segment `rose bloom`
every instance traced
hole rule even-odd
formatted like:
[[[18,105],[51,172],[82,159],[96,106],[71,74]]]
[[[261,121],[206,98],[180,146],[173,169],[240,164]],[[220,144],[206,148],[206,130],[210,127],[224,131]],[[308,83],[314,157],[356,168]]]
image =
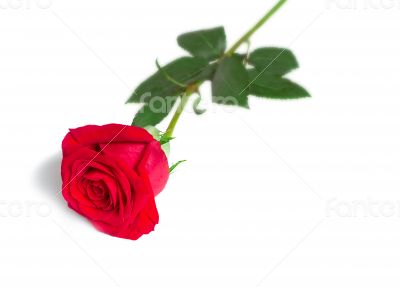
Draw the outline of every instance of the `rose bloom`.
[[[71,130],[65,137],[62,144],[63,156],[61,171],[63,184],[62,193],[70,208],[90,220],[97,229],[113,236],[135,240],[153,230],[159,219],[154,197],[164,189],[169,176],[169,170],[167,158],[160,145],[145,129],[137,127],[113,124],[102,126],[86,126]]]

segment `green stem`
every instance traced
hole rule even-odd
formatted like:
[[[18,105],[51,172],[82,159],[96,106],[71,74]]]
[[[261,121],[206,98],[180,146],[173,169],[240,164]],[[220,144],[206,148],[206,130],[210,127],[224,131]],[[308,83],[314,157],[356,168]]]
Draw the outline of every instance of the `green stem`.
[[[165,136],[170,137],[174,136],[173,135],[174,130],[180,117],[188,102],[190,95],[191,97],[191,92],[185,92],[181,97],[179,105],[166,131]]]
[[[281,0],[266,14],[244,35],[225,53],[225,56],[230,56],[235,53],[238,48],[245,42],[249,41],[250,37],[274,15],[283,5],[288,0]],[[186,106],[191,95],[197,91],[199,86],[203,83],[199,83],[192,86],[188,86],[185,92],[182,96],[178,107],[169,125],[165,134],[168,137],[172,137],[173,133],[178,121],[180,118],[183,111]]]
[[[253,34],[261,27],[284,5],[287,0],[281,0],[268,12],[245,34],[226,52],[226,56],[230,56],[235,53],[238,48],[244,43],[248,41]]]

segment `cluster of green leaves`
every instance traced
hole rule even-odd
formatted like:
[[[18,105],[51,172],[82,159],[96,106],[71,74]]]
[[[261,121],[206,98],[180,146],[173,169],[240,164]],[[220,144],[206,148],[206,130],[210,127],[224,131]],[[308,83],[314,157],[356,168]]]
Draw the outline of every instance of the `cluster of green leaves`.
[[[212,98],[214,103],[229,105],[235,105],[248,108],[248,97],[252,95],[264,98],[288,100],[309,97],[309,93],[303,88],[284,77],[299,66],[293,52],[283,48],[260,48],[246,55],[235,53],[231,55],[226,53],[226,36],[223,26],[211,29],[196,31],[180,35],[177,40],[179,45],[191,55],[177,59],[162,67],[157,64],[159,70],[139,85],[127,102],[144,104],[133,120],[132,125],[145,127],[150,125],[154,126],[163,120],[170,112],[178,98],[186,92],[189,86],[198,85],[209,79],[212,83]],[[199,114],[203,113],[197,107],[201,98],[196,98],[194,105],[194,111]]]

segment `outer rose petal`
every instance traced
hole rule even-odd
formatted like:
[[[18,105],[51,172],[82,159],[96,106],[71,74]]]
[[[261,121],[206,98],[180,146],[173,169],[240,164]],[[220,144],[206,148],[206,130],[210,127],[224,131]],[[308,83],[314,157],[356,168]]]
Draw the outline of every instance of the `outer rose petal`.
[[[155,196],[159,194],[164,188],[168,180],[169,176],[169,171],[168,160],[166,156],[159,143],[155,141],[148,145],[144,155],[140,164],[139,163],[138,172],[140,174],[147,174]]]
[[[133,143],[137,144],[142,143],[148,143],[154,141],[154,138],[145,130],[138,127],[115,124],[107,124],[109,125],[100,126],[90,125],[74,129],[71,129],[64,139],[62,144],[63,154],[64,156],[68,155],[85,146],[92,146],[113,143]]]
[[[102,154],[109,157],[119,159],[123,161],[130,166],[131,169],[134,169],[138,164],[142,158],[144,153],[146,149],[146,144],[137,143],[133,144],[121,143],[111,143],[106,146],[105,144],[99,146],[102,151]]]
[[[92,221],[93,225],[100,231],[108,234],[114,236],[127,239],[136,240],[142,236],[142,235],[147,234],[154,230],[155,226],[159,221],[159,217],[157,209],[155,203],[154,198],[149,198],[148,202],[145,207],[136,218],[134,222],[127,224],[119,226],[115,226],[105,223],[101,221]]]

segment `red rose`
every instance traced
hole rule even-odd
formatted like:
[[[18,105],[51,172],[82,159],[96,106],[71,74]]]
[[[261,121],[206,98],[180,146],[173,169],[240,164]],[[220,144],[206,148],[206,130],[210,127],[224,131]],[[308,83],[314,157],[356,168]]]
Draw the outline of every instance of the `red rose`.
[[[113,124],[102,126],[86,126],[75,129],[71,129],[64,139],[62,144],[63,156],[61,172],[63,182],[62,193],[69,207],[90,220],[97,229],[113,236],[135,240],[153,230],[159,219],[154,197],[164,189],[169,176],[169,171],[167,159],[159,143],[146,130],[136,127]]]

